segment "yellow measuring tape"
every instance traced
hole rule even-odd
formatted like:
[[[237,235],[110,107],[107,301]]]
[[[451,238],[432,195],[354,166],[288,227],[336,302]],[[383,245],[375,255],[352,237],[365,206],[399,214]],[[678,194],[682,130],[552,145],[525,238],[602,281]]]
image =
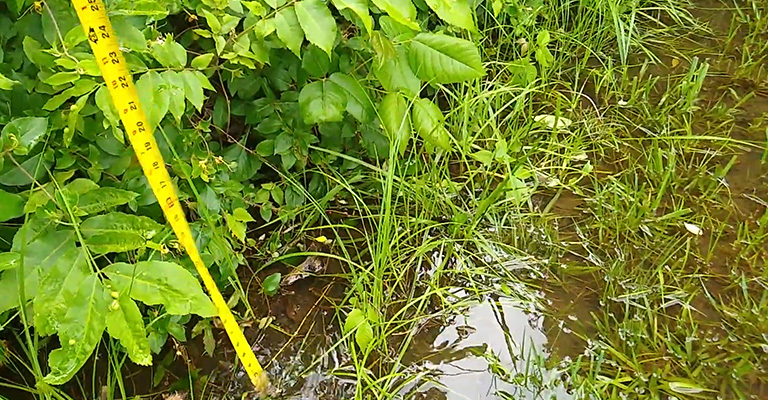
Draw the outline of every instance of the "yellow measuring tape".
[[[268,387],[268,379],[209,272],[203,262],[194,241],[186,217],[173,187],[163,159],[146,119],[139,100],[138,94],[108,17],[102,0],[72,0],[78,16],[124,127],[146,177],[158,201],[178,240],[182,245],[197,269],[212,300],[217,309],[219,317],[245,369],[257,391],[262,392]]]

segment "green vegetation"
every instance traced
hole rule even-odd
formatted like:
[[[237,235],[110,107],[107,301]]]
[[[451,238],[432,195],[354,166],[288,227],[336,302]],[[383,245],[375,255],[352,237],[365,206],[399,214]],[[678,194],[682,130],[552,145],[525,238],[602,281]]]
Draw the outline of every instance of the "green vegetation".
[[[499,386],[477,389],[491,398],[524,399],[759,399],[768,395],[768,73],[768,6],[759,0],[710,1],[642,0],[493,0],[478,2],[386,0],[127,1],[115,0],[106,3],[152,126],[186,209],[202,255],[272,377],[275,398],[300,392],[311,374],[321,371],[325,385],[309,386],[329,398],[454,398],[434,364],[470,357],[480,361]],[[0,398],[161,398],[160,391],[188,390],[190,398],[242,397],[237,366],[191,265],[175,241],[132,153],[71,5],[65,1],[6,0],[0,4],[0,335]],[[513,301],[543,320],[550,356],[494,347],[465,350],[438,346],[434,335],[482,302],[503,315],[502,301]],[[198,365],[211,356],[228,365],[224,370]],[[198,339],[203,350],[190,356]],[[504,326],[506,341],[516,337]]]

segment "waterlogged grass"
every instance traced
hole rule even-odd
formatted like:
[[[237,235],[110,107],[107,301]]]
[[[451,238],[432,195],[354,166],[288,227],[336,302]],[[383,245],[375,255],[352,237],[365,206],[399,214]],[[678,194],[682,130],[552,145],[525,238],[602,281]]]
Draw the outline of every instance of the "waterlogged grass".
[[[471,84],[430,89],[443,108],[450,111],[447,122],[456,151],[452,154],[396,153],[378,165],[335,154],[360,167],[352,174],[315,169],[332,183],[328,197],[309,201],[292,226],[264,225],[254,230],[253,272],[235,286],[244,329],[272,375],[276,398],[465,398],[456,387],[464,378],[454,370],[470,364],[491,384],[471,398],[488,399],[758,399],[768,397],[768,290],[768,163],[767,8],[761,1],[593,1],[547,2],[531,11],[538,19],[485,15],[480,23],[488,76]],[[237,398],[250,396],[236,365],[201,366],[184,355],[185,343],[167,351],[165,378],[172,389],[188,389],[190,398]],[[105,342],[102,361],[81,377],[73,392],[113,399],[160,397],[124,368],[125,357]],[[261,280],[301,255],[326,260],[326,268],[269,298],[261,293]],[[27,378],[36,374],[36,343],[19,336],[20,350],[5,350],[5,368]],[[69,399],[70,394],[18,380],[0,382],[1,386],[45,398]],[[447,332],[470,338],[466,347],[440,347],[435,342]],[[513,333],[515,326],[526,326],[538,341],[535,346]],[[499,330],[473,317],[487,312],[499,316]],[[222,360],[233,360],[223,339],[216,344]],[[484,329],[502,334],[507,345],[483,335]],[[333,241],[320,248],[310,246],[322,235]],[[547,46],[538,41],[541,31],[550,32]]]

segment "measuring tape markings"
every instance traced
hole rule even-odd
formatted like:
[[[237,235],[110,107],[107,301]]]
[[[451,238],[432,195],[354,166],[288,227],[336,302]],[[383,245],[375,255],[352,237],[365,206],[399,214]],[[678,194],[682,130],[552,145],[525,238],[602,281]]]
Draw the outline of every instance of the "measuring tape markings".
[[[209,272],[201,258],[191,233],[188,222],[174,189],[163,159],[141,106],[138,94],[108,17],[102,0],[72,0],[73,4],[112,98],[138,160],[163,212],[178,240],[186,251],[202,279],[207,290],[218,312],[219,317],[252,383],[259,392],[263,392],[268,386],[268,379]]]

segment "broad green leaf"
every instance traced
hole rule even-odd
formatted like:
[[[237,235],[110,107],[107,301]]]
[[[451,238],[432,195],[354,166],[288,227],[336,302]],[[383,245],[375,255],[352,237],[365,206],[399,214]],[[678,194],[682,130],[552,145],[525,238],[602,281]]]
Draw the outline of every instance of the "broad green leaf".
[[[367,0],[332,0],[332,2],[339,11],[346,9],[350,10],[359,17],[368,33],[372,32],[373,28],[373,21],[369,12]]]
[[[7,270],[13,269],[19,266],[21,258],[20,254],[16,252],[6,252],[4,253],[0,253],[0,272]]]
[[[346,74],[340,73],[335,73],[330,76],[330,80],[344,89],[347,95],[347,100],[346,111],[348,112],[359,121],[363,123],[371,122],[375,117],[375,112],[373,104],[367,92],[360,84],[358,80]]]
[[[10,140],[18,143],[14,149],[14,153],[20,155],[25,155],[41,140],[47,131],[48,125],[48,119],[40,117],[25,117],[14,119],[3,128],[0,135],[6,144]]]
[[[76,72],[60,72],[54,74],[47,78],[43,80],[43,82],[52,86],[57,86],[66,84],[74,82],[80,78],[80,74]]]
[[[386,37],[397,42],[407,42],[416,36],[417,32],[410,28],[396,21],[391,17],[384,15],[379,18],[378,22],[382,31]]]
[[[50,98],[43,107],[43,110],[52,111],[57,109],[68,100],[73,97],[79,97],[91,91],[97,84],[93,79],[80,79],[75,82],[73,86],[65,90],[59,94]],[[102,86],[102,89],[106,90],[106,86]]]
[[[254,218],[253,218],[247,210],[241,207],[239,207],[234,210],[232,214],[235,219],[239,221],[246,222],[255,222]]]
[[[295,11],[299,22],[306,37],[309,42],[314,44],[331,56],[331,52],[338,32],[337,25],[328,7],[321,0],[301,0],[295,4]]]
[[[143,248],[150,239],[162,228],[160,224],[146,217],[127,214],[119,212],[112,212],[107,214],[88,218],[80,225],[80,230],[89,249],[94,252],[99,253],[121,252]]]
[[[256,152],[263,157],[271,156],[275,154],[275,141],[272,139],[268,139],[260,142],[256,147]]]
[[[414,30],[419,31],[420,29],[416,19],[416,9],[411,0],[372,0],[373,3],[379,8],[383,10],[392,18],[396,21]]]
[[[96,91],[95,100],[96,104],[103,113],[105,118],[109,121],[112,126],[119,126],[119,119],[117,111],[112,101],[111,96],[106,86],[102,86]]]
[[[164,85],[164,81],[158,72],[151,71],[142,75],[135,84],[138,90],[142,108],[144,109],[151,131],[157,127],[169,110],[170,100],[170,93]]]
[[[105,187],[90,191],[80,196],[77,205],[78,215],[84,215],[93,214],[112,209],[118,206],[125,204],[138,197],[138,193],[110,187]]]
[[[476,28],[473,17],[474,13],[467,0],[425,0],[429,7],[443,20],[458,27],[471,31],[475,31]]]
[[[169,91],[169,110],[176,120],[179,123],[184,114],[186,108],[185,93],[185,86],[184,81],[176,71],[166,70],[161,73],[161,76],[164,81],[166,86]]]
[[[410,97],[417,97],[421,89],[421,81],[414,73],[409,65],[404,47],[397,47],[393,56],[386,56],[382,59],[381,66],[374,65],[374,73],[376,77],[385,89],[389,92],[394,92],[401,91]]]
[[[472,42],[458,38],[441,34],[421,33],[411,40],[409,52],[409,61],[412,69],[421,79],[434,83],[455,83],[482,77],[485,73],[478,50]]]
[[[214,55],[213,53],[205,53],[207,54],[202,54],[193,58],[190,64],[193,68],[200,69],[204,69],[208,67],[213,59]]]
[[[90,274],[89,269],[81,249],[72,247],[60,256],[49,271],[40,278],[37,295],[34,299],[34,322],[37,333],[43,336],[51,335],[55,333],[64,319],[68,308],[74,299],[78,290]]]
[[[317,81],[304,86],[301,91],[298,99],[300,111],[305,123],[309,124],[313,124],[325,122],[338,122],[343,120],[343,116],[347,103],[347,97],[345,91],[338,85],[330,81]]]
[[[1,73],[0,74],[0,90],[3,90],[7,91],[12,90],[13,86],[20,83],[20,82],[13,80],[10,79],[5,76]]]
[[[301,46],[304,39],[304,31],[303,31],[293,6],[291,6],[281,10],[275,15],[274,22],[277,34],[280,39],[287,47],[291,51],[298,57],[300,57]]]
[[[112,295],[113,299],[106,317],[106,329],[110,336],[119,340],[121,344],[126,350],[131,360],[138,365],[148,366],[152,364],[152,359],[149,342],[141,313],[136,303],[124,291],[123,293],[113,292]],[[118,294],[115,300],[115,294]]]
[[[281,273],[273,273],[265,278],[262,284],[262,290],[266,295],[271,296],[275,295],[278,291],[280,287],[280,282],[282,277]]]
[[[310,77],[317,78],[321,78],[326,76],[330,69],[331,61],[328,55],[318,47],[314,45],[309,45],[307,49],[304,51],[302,59],[302,68],[307,72]]]
[[[66,314],[60,323],[58,334],[61,347],[51,352],[48,361],[51,372],[43,378],[47,384],[57,385],[62,384],[70,380],[79,369],[85,364],[100,341],[106,325],[106,317],[110,304],[110,298],[109,294],[95,274],[91,274],[82,283],[73,298],[68,302]]]
[[[471,154],[471,157],[482,163],[487,166],[489,166],[493,163],[494,159],[494,153],[488,150],[481,150]]]
[[[35,64],[39,66],[48,68],[53,67],[55,58],[54,56],[42,50],[42,45],[30,36],[25,36],[22,43],[23,50],[28,59],[29,59]]]
[[[367,350],[369,346],[373,339],[374,334],[372,327],[368,321],[366,321],[359,325],[355,333],[355,340],[359,347],[363,350]]]
[[[146,52],[148,48],[147,41],[142,32],[125,18],[123,17],[112,17],[111,22],[114,30],[122,46],[131,50],[141,52]]]
[[[252,178],[258,171],[262,164],[258,157],[242,145],[236,143],[227,148],[224,152],[223,156],[226,161],[232,163],[232,162],[236,163],[234,170],[230,172],[230,177],[237,180],[246,181]]]
[[[184,93],[186,97],[198,111],[201,111],[205,98],[203,89],[204,89],[203,85],[198,76],[192,71],[186,70],[178,73],[184,84]]]
[[[430,99],[418,99],[413,103],[412,110],[412,119],[415,130],[427,143],[440,148],[446,151],[451,151],[451,137],[445,126],[444,117],[441,110]]]
[[[292,148],[294,143],[294,137],[288,133],[284,132],[278,135],[274,141],[273,152],[274,155],[282,154],[286,152]]]
[[[205,317],[211,317],[217,314],[216,308],[205,294],[196,278],[188,271],[179,265],[171,262],[150,261],[146,262],[139,262],[134,265],[123,263],[115,263],[103,269],[115,288],[120,291],[128,290],[130,297],[149,305],[155,305],[162,304],[168,313],[174,315],[185,315],[193,313]]]
[[[8,164],[0,171],[0,184],[8,186],[23,186],[31,184],[35,179],[40,179],[46,175],[48,168],[53,164],[51,161],[42,158],[42,153],[39,153],[20,163],[20,165]]]
[[[21,216],[24,214],[24,199],[19,195],[14,193],[10,193],[0,189],[0,222],[4,222]]]
[[[405,153],[412,134],[412,128],[406,100],[398,93],[389,93],[383,98],[379,108],[380,117],[383,128],[392,142],[397,148],[401,155]]]
[[[150,52],[159,63],[165,67],[170,68],[182,68],[186,67],[187,57],[186,51],[182,45],[174,41],[170,38],[166,38],[162,43],[156,43],[150,48]]]
[[[362,323],[366,322],[366,318],[365,314],[362,310],[355,308],[348,314],[344,324],[343,331],[345,335],[351,332],[359,327]]]

